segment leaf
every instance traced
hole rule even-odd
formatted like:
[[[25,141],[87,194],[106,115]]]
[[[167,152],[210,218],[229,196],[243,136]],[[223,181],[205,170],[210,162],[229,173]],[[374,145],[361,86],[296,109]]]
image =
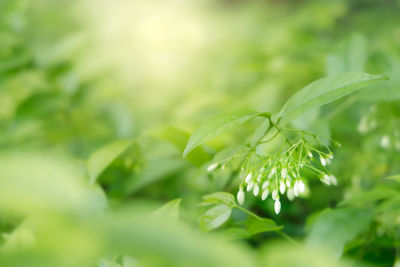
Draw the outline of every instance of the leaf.
[[[229,193],[223,192],[217,192],[212,194],[206,195],[202,197],[203,201],[202,201],[201,205],[208,205],[220,203],[225,204],[229,206],[233,206],[236,205],[235,199],[233,195]]]
[[[306,240],[307,244],[313,247],[319,247],[326,246],[330,248],[338,258],[342,253],[344,245],[348,242],[353,240],[361,233],[367,230],[372,221],[373,215],[372,211],[367,209],[361,209],[352,207],[350,208],[343,208],[332,210],[327,210],[320,215],[312,226]]]
[[[184,161],[180,158],[170,157],[158,157],[148,161],[146,165],[139,172],[132,175],[127,182],[124,188],[124,193],[127,195],[133,194],[137,192],[145,187],[164,179],[171,177],[174,174],[176,174],[186,166]]]
[[[101,259],[98,265],[98,267],[121,267],[121,265],[114,261],[112,261],[104,258],[102,259]]]
[[[224,204],[220,204],[213,207],[207,210],[201,218],[200,221],[200,228],[205,231],[210,231],[220,226],[229,219],[229,218],[231,214],[232,208]]]
[[[303,112],[326,104],[357,91],[366,86],[376,81],[389,79],[385,76],[354,72],[347,72],[338,74],[323,78],[313,82],[291,97],[286,103],[280,112],[279,117],[281,117]]]
[[[275,231],[281,230],[283,227],[284,226],[279,226],[272,220],[264,218],[260,219],[255,219],[251,221],[248,227],[248,230],[251,235],[264,232]]]
[[[207,141],[219,135],[252,119],[258,116],[267,115],[267,113],[258,112],[252,111],[243,111],[239,112],[226,114],[221,114],[214,117],[201,124],[199,128],[192,134],[189,140],[183,153],[183,156],[186,157],[193,149]]]
[[[219,231],[219,233],[224,241],[231,241],[241,239],[245,239],[249,237],[249,234],[247,230],[243,228],[237,227],[232,227],[222,231]]]
[[[367,191],[364,191],[356,193],[345,199],[338,204],[338,206],[352,205],[353,206],[366,206],[371,204],[372,203],[389,198],[390,198],[397,195],[399,193],[396,189],[384,186],[377,186],[377,187]]]
[[[181,129],[171,126],[167,126],[157,131],[159,132],[155,133],[158,137],[167,141],[174,145],[179,151],[180,153],[184,153],[183,152],[190,136],[187,132]],[[210,155],[201,147],[196,147],[186,158],[195,166],[199,167],[205,163],[210,160]]]
[[[99,175],[120,155],[133,143],[129,140],[120,140],[111,143],[103,147],[91,154],[88,160],[87,165],[90,183],[94,184]]]
[[[386,179],[393,180],[397,182],[400,182],[400,175],[392,175],[394,176],[390,176],[386,177]]]
[[[175,222],[177,222],[179,218],[179,210],[180,204],[182,200],[183,199],[180,198],[170,201],[164,205],[153,212],[152,215],[163,220],[167,218]]]

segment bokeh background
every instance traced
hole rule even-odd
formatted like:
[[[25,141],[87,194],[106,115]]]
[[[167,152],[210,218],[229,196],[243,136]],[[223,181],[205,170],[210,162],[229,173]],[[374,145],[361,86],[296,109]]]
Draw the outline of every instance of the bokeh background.
[[[384,178],[400,172],[400,0],[285,1],[227,0],[188,1],[180,0],[57,1],[45,0],[0,0],[0,196],[1,266],[205,266],[399,266],[400,211],[399,184]],[[379,83],[357,94],[308,113],[294,120],[292,126],[329,136],[340,142],[342,147],[334,148],[335,158],[331,168],[339,180],[339,187],[327,188],[316,182],[309,185],[309,194],[294,202],[284,201],[279,217],[273,213],[272,202],[249,198],[244,206],[261,216],[272,219],[299,243],[295,245],[284,243],[275,233],[266,233],[234,241],[226,241],[228,235],[219,230],[204,234],[198,228],[198,220],[204,210],[199,205],[201,196],[219,191],[236,193],[238,183],[229,170],[207,173],[206,168],[218,151],[241,143],[261,122],[256,120],[239,129],[216,138],[195,150],[187,159],[181,156],[190,135],[200,123],[214,114],[243,109],[276,112],[292,94],[316,79],[344,71],[354,71],[388,75],[391,81]],[[93,185],[87,172],[87,160],[99,149],[117,140],[129,140],[131,145],[105,168]],[[148,214],[165,203],[176,198],[182,198],[178,223],[167,218],[149,218]],[[247,214],[234,212],[224,228],[240,226]],[[353,199],[344,211],[335,209],[346,199]],[[381,142],[385,135],[390,140],[388,146]],[[393,197],[382,205],[383,197]],[[311,226],[320,217],[318,226]],[[329,215],[317,217],[326,211]]]

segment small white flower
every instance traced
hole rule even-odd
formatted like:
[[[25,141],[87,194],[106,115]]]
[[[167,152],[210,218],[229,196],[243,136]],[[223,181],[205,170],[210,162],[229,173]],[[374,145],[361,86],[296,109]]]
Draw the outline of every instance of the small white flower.
[[[269,193],[269,190],[267,189],[263,191],[261,199],[264,200],[268,197]]]
[[[269,174],[268,178],[271,178],[276,172],[276,167],[274,166],[271,170],[270,174]]]
[[[283,194],[285,193],[286,187],[284,182],[282,180],[280,183],[280,193]]]
[[[210,172],[214,170],[218,167],[218,163],[214,163],[210,165],[209,165],[207,169],[208,172]]]
[[[286,182],[286,186],[289,187],[290,187],[290,185],[291,183],[289,179],[287,179]]]
[[[303,181],[301,180],[299,180],[298,183],[298,192],[300,193],[304,193],[305,191],[305,185]]]
[[[287,171],[286,168],[282,168],[281,171],[281,176],[284,180],[285,179],[287,175]]]
[[[313,155],[311,151],[309,151],[308,154],[309,157],[312,158],[313,158]]]
[[[290,201],[292,201],[295,197],[293,188],[288,188],[287,192],[287,196]]]
[[[245,183],[249,184],[251,181],[252,177],[252,173],[250,171],[249,175],[248,173],[245,179]]]
[[[330,185],[331,181],[330,183],[330,177],[326,174],[325,173],[322,179],[322,182],[326,184],[326,185]]]
[[[254,185],[254,181],[251,181],[247,186],[246,191],[247,189],[247,193],[248,192],[252,190]]]
[[[337,180],[335,176],[333,175],[328,176],[330,177],[330,181],[333,185],[337,186]]]
[[[367,116],[363,116],[360,121],[357,128],[358,132],[363,133],[369,132],[367,131],[369,130],[368,123],[368,118]]]
[[[237,194],[237,200],[240,205],[243,205],[245,198],[245,194],[242,187],[241,186]]]
[[[390,138],[386,135],[385,135],[381,138],[381,142],[380,143],[382,148],[388,148],[390,144]]]
[[[264,166],[260,168],[259,172],[262,173],[265,171],[265,167]]]
[[[255,183],[253,188],[253,192],[254,196],[257,196],[259,193],[259,185],[256,183]]]
[[[272,193],[272,199],[275,200],[276,199],[278,195],[278,191],[275,189]]]
[[[265,181],[262,186],[262,190],[264,190],[268,187],[270,182],[269,181]]]
[[[279,214],[281,209],[281,204],[279,200],[279,199],[278,197],[275,201],[274,208],[276,214]]]
[[[334,157],[332,153],[329,153],[328,155],[328,159],[332,160]]]
[[[320,157],[320,159],[322,166],[326,166],[326,159],[324,157]]]
[[[294,184],[293,191],[294,195],[297,197],[299,194],[299,183],[297,180]]]
[[[260,182],[262,177],[262,173],[260,173],[257,178],[257,180],[256,178],[257,182]]]

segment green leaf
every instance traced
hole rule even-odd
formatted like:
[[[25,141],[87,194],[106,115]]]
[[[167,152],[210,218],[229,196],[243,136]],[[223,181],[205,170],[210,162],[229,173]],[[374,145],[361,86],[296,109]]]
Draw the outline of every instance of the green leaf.
[[[160,138],[172,143],[182,154],[188,141],[190,137],[189,133],[183,130],[176,127],[170,126],[166,126],[156,131],[156,135]],[[210,160],[210,155],[201,147],[196,147],[186,158],[195,166],[199,167],[205,163]]]
[[[393,180],[397,182],[400,182],[400,175],[392,175],[394,176],[390,176],[386,177],[386,179]]]
[[[307,244],[313,247],[322,247],[324,246],[330,248],[333,252],[335,256],[339,257],[342,253],[344,245],[350,241],[354,240],[358,235],[367,230],[373,218],[372,210],[350,207],[348,208],[343,208],[332,210],[327,210],[320,215],[312,226],[306,240]]]
[[[164,205],[153,212],[152,215],[156,217],[161,219],[165,219],[167,218],[173,221],[177,222],[179,217],[179,210],[180,204],[182,200],[183,199],[180,198],[170,201]]]
[[[273,231],[277,231],[282,229],[283,227],[284,226],[279,226],[272,220],[264,218],[260,219],[255,219],[250,221],[248,228],[249,233],[252,235],[259,233]]]
[[[229,218],[231,214],[232,208],[224,204],[220,204],[213,207],[207,210],[201,218],[200,221],[200,228],[205,231],[210,231],[220,226],[229,219]]]
[[[203,196],[202,198],[203,200],[201,204],[202,205],[207,206],[205,205],[219,204],[217,203],[224,204],[225,204],[229,206],[233,206],[236,205],[235,199],[233,195],[229,193],[223,192],[217,192],[215,193]]]
[[[386,186],[378,186],[375,188],[373,188],[367,191],[363,191],[361,192],[355,193],[342,201],[337,205],[340,206],[344,206],[348,205],[357,206],[367,206],[371,204],[372,203],[396,196],[398,192],[395,188],[391,188]]]
[[[192,135],[189,140],[183,153],[183,156],[186,157],[193,149],[207,141],[219,135],[252,119],[258,116],[267,115],[267,113],[258,112],[252,111],[243,111],[234,113],[224,114],[218,115],[204,122]]]
[[[132,141],[126,140],[120,140],[111,143],[103,147],[91,154],[88,160],[87,164],[87,168],[89,176],[90,184],[94,184],[99,175],[120,155],[132,144]]]
[[[299,113],[327,104],[352,93],[355,92],[372,83],[381,80],[388,80],[386,76],[354,72],[345,72],[347,73],[342,73],[323,78],[313,82],[291,97],[286,103],[280,112],[279,117],[291,115]]]
[[[237,227],[232,227],[225,230],[224,230],[218,232],[221,236],[221,238],[225,241],[231,241],[241,239],[245,239],[249,237],[249,234],[247,230],[243,228]]]

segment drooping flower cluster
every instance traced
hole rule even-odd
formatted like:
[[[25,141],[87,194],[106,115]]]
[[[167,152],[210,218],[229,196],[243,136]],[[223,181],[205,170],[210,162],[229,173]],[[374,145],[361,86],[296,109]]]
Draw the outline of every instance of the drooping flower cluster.
[[[262,157],[258,155],[252,165],[248,163],[248,156],[242,166],[240,174],[241,180],[237,194],[237,200],[239,204],[243,204],[245,199],[245,191],[250,192],[255,196],[260,196],[261,200],[266,200],[270,195],[274,203],[274,209],[276,214],[280,214],[281,206],[280,198],[285,195],[291,201],[306,191],[306,182],[304,177],[302,177],[302,169],[307,168],[317,174],[321,182],[327,185],[337,185],[336,177],[326,171],[325,166],[329,164],[333,157],[332,152],[324,144],[319,144],[315,147],[304,138],[300,138],[297,142],[293,144],[286,140],[278,152],[271,155]],[[219,165],[216,162],[208,167],[209,172],[216,169]],[[324,147],[322,151],[316,147]]]

